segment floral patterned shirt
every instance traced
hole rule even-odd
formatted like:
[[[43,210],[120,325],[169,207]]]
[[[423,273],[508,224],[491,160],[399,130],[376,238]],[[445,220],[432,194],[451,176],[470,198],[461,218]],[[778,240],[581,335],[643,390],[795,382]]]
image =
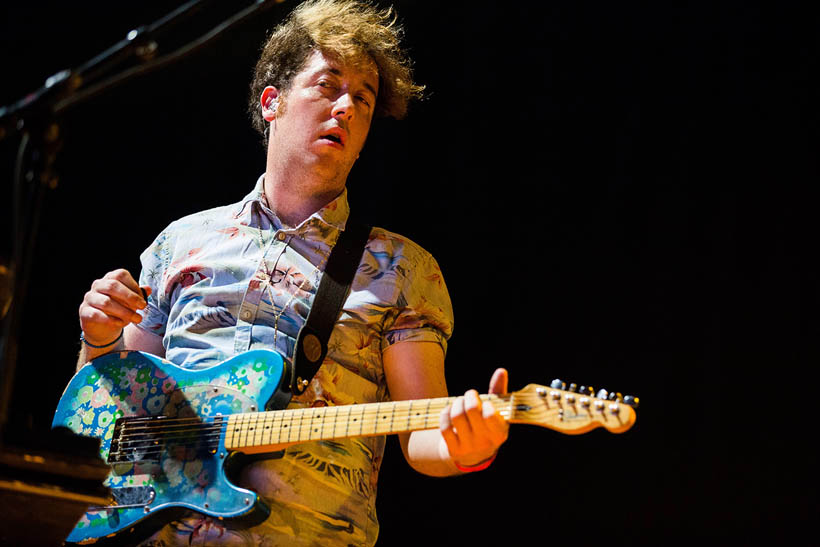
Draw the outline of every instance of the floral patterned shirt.
[[[274,348],[288,360],[292,358],[296,337],[308,314],[328,256],[350,213],[345,192],[293,229],[283,225],[266,205],[261,176],[254,190],[240,202],[187,216],[170,224],[143,254],[140,284],[153,288],[139,327],[162,337],[167,359],[185,368],[199,369],[211,366],[241,352],[257,348]],[[374,545],[379,531],[375,508],[376,484],[385,441],[383,436],[297,444],[287,449],[282,458],[262,460],[245,467],[241,485],[255,489],[270,507],[271,513],[262,524],[249,528],[231,528],[229,523],[192,514],[161,529],[146,545],[206,544],[247,545]],[[411,241],[382,229],[373,228],[342,313],[329,339],[329,354],[305,393],[291,401],[290,408],[375,402],[388,399],[381,356],[386,347],[401,341],[432,341],[444,348],[454,326],[451,302],[435,258]]]

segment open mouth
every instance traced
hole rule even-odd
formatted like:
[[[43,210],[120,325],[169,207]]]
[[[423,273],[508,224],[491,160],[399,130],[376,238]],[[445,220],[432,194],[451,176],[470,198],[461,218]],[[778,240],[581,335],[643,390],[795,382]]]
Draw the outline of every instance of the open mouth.
[[[324,134],[320,135],[320,139],[328,141],[340,146],[344,147],[346,138],[345,131],[341,128],[332,128],[329,132]]]

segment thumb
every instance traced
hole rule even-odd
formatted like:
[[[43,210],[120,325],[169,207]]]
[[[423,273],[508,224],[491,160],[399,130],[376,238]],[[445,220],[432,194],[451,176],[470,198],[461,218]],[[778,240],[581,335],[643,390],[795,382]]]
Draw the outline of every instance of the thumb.
[[[496,394],[506,394],[508,386],[508,371],[503,368],[497,368],[490,381],[489,393]]]

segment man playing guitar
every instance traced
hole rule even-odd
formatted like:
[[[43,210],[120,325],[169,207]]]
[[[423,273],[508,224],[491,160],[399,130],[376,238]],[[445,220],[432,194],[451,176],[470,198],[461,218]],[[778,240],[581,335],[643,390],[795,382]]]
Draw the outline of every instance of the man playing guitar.
[[[398,44],[400,29],[393,14],[354,0],[316,0],[303,3],[274,31],[264,47],[251,88],[251,114],[267,145],[266,169],[253,191],[238,203],[191,215],[170,224],[143,254],[139,283],[124,269],[112,271],[93,283],[78,311],[84,338],[77,368],[99,356],[124,349],[145,351],[192,370],[204,369],[243,351],[270,347],[292,360],[295,338],[310,309],[328,255],[348,219],[347,178],[364,145],[374,116],[403,117],[409,100],[422,92],[413,82],[408,60]],[[450,300],[436,261],[426,251],[407,239],[376,227],[372,232],[341,315],[330,338],[328,356],[304,393],[292,400],[289,407],[302,408],[447,396],[443,361],[453,322]],[[250,528],[233,528],[227,523],[193,513],[158,530],[145,545],[200,544],[263,545],[374,545],[378,532],[375,505],[376,482],[384,446],[384,436],[286,445],[282,457],[254,461],[243,470],[240,484],[257,492],[272,508],[267,520]],[[508,423],[472,389],[440,413],[440,428],[401,434],[400,441],[406,461],[419,472],[433,476],[447,476],[486,468],[508,436]],[[490,382],[489,393],[506,393],[507,372],[498,368]],[[188,478],[195,477],[196,469],[169,470]],[[207,87],[192,86],[191,93],[207,92]],[[207,113],[202,113],[203,130],[208,130]]]

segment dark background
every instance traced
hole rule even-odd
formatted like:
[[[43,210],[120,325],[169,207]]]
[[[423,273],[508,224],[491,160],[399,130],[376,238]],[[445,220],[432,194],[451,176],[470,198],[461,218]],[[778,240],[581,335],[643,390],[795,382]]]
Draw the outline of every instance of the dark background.
[[[694,540],[754,544],[797,534],[820,516],[815,492],[816,368],[818,361],[817,204],[817,18],[790,3],[734,2],[585,2],[557,0],[536,9],[529,2],[397,2],[419,82],[427,85],[427,95],[402,122],[378,120],[349,182],[351,204],[376,224],[410,237],[434,254],[442,267],[455,306],[456,326],[446,362],[450,392],[485,386],[496,365],[510,369],[511,389],[562,379],[640,396],[635,428],[620,436],[598,430],[576,438],[529,426],[515,426],[496,463],[486,472],[453,479],[432,479],[411,472],[391,438],[380,482],[381,544],[517,544],[571,539],[581,544],[667,544]],[[116,88],[65,115],[59,186],[46,197],[21,339],[12,422],[20,434],[48,426],[57,399],[73,371],[79,332],[76,309],[92,280],[119,266],[139,271],[138,255],[168,222],[190,212],[239,200],[264,170],[264,151],[245,114],[246,93],[259,43],[292,4],[286,2],[181,63]],[[0,17],[2,106],[41,86],[46,76],[82,63],[122,39],[130,28],[155,21],[182,2],[130,3],[5,2]],[[2,155],[3,252],[8,259],[12,144],[4,142]],[[160,48],[211,27],[189,23]]]

